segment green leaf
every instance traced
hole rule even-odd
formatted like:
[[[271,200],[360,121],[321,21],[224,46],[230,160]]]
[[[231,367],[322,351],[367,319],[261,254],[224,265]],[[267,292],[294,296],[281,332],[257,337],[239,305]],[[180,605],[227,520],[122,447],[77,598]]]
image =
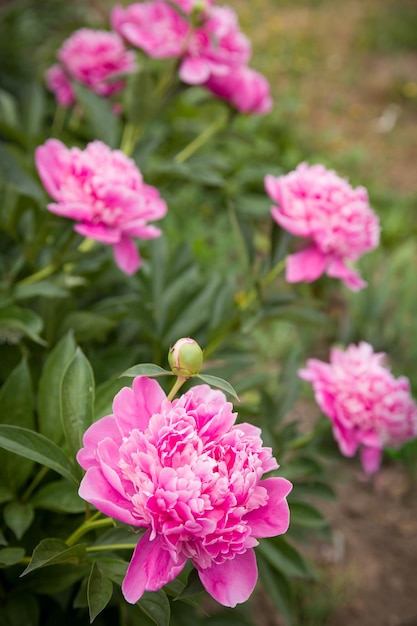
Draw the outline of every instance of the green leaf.
[[[230,394],[234,398],[239,402],[239,398],[236,392],[230,383],[219,377],[205,374],[199,374],[192,378],[199,378],[204,382],[210,385],[218,388]]]
[[[25,427],[29,429],[33,429],[35,425],[34,416],[34,403],[31,375],[25,358],[20,363],[11,373],[0,390],[0,422],[10,422],[15,426]],[[0,465],[0,475],[3,488],[9,491],[16,493],[29,477],[33,468],[33,464],[31,461],[19,459],[13,454],[6,453],[2,457],[2,461]]]
[[[153,592],[145,592],[137,604],[146,615],[152,619],[157,626],[169,626],[170,620],[170,607],[168,599],[164,591],[160,590]]]
[[[34,512],[33,507],[29,504],[16,501],[12,501],[5,506],[3,512],[4,520],[6,524],[14,533],[17,539],[20,540],[33,522],[34,516]]]
[[[287,578],[277,571],[272,569],[263,557],[258,555],[259,576],[262,584],[276,608],[285,620],[288,626],[292,623],[294,611],[294,600],[291,586]]]
[[[63,375],[70,362],[74,356],[76,349],[76,345],[74,340],[72,331],[69,331],[57,344],[51,352],[46,361],[40,377],[38,391],[38,413],[39,429],[41,433],[56,443],[62,443],[64,435],[60,418],[60,400],[59,391]]]
[[[115,395],[117,394],[126,383],[126,381],[122,381],[120,376],[119,378],[109,380],[97,386],[95,391],[94,414],[93,420],[95,421],[112,412],[112,406]]]
[[[93,563],[87,586],[87,595],[90,620],[91,624],[97,616],[107,605],[112,597],[113,589],[113,584],[110,579],[105,576],[95,563]]]
[[[43,203],[45,197],[42,189],[38,183],[23,169],[13,151],[7,148],[4,144],[0,144],[0,180],[2,177],[5,182],[10,183],[16,188],[19,193],[31,197],[40,203]]]
[[[144,124],[155,112],[155,100],[152,96],[153,86],[153,82],[151,74],[147,69],[142,67],[139,72],[129,75],[127,82],[127,86],[125,94],[125,111],[128,121],[133,125]]]
[[[6,91],[0,88],[0,118],[5,125],[15,128],[18,128],[19,122],[17,103],[16,98]]]
[[[272,566],[283,574],[291,577],[314,578],[314,573],[298,551],[293,547],[282,537],[277,537],[273,539],[261,539],[257,551],[261,552],[263,556]]]
[[[60,512],[73,514],[85,512],[85,501],[80,498],[77,487],[73,484],[63,480],[59,480],[47,484],[39,489],[31,499],[30,503],[34,508],[43,509],[55,512]]]
[[[112,148],[117,147],[119,132],[119,123],[117,117],[113,112],[111,108],[111,104],[105,99],[96,94],[86,87],[77,83],[73,83],[72,85],[76,93],[77,102],[82,106],[95,138],[101,140]]]
[[[42,540],[35,548],[29,564],[21,575],[24,576],[36,569],[49,566],[60,563],[80,564],[83,560],[86,544],[78,544],[69,548],[63,540],[52,538]]]
[[[104,316],[88,311],[73,311],[65,317],[62,326],[62,331],[65,332],[72,329],[75,337],[78,342],[84,342],[92,339],[103,338],[116,326],[116,321]]]
[[[290,500],[290,511],[291,525],[297,525],[308,528],[315,529],[323,528],[329,524],[326,519],[317,509],[317,508],[310,504],[305,502]]]
[[[67,367],[62,378],[60,388],[60,412],[64,434],[68,445],[74,456],[82,446],[82,438],[84,433],[93,421],[94,393],[95,384],[94,381],[94,375],[90,363],[83,353],[78,347],[75,354]]]
[[[38,569],[32,572],[25,582],[25,588],[32,590],[40,594],[45,594],[52,596],[66,590],[70,589],[75,583],[89,574],[91,568],[89,564],[75,566],[71,564],[60,563],[52,566]]]
[[[25,549],[18,547],[7,547],[0,549],[0,568],[4,568],[9,567],[18,563],[22,560],[25,554]]]
[[[36,597],[32,594],[15,590],[13,590],[13,593],[8,594],[4,607],[6,616],[4,621],[0,620],[1,626],[39,626],[40,611]],[[1,616],[5,615],[2,610]]]
[[[187,579],[187,583],[180,593],[175,597],[175,600],[183,599],[195,596],[197,594],[201,593],[204,589],[198,574],[197,569],[193,568],[190,573]]]
[[[0,425],[0,447],[16,454],[32,460],[48,467],[78,485],[79,484],[78,473],[64,452],[54,443],[42,435],[27,429],[15,426],[7,425]]]
[[[120,377],[128,377],[145,376],[152,377],[174,375],[171,371],[166,370],[159,366],[150,363],[146,363],[133,366],[124,372]]]
[[[104,557],[102,558],[97,558],[96,563],[99,568],[104,575],[113,582],[121,586],[126,574],[127,568],[129,564],[128,562],[123,560],[109,557]]]
[[[61,287],[51,280],[42,280],[35,283],[21,284],[16,285],[13,293],[15,301],[24,300],[36,297],[49,298],[63,298],[68,296],[68,291]]]
[[[41,318],[31,310],[15,306],[10,306],[0,310],[0,333],[8,332],[15,336],[15,343],[20,342],[21,337],[25,336],[39,344],[45,346],[46,342],[39,335],[43,328],[43,322]]]
[[[311,496],[328,500],[334,501],[336,497],[335,491],[327,484],[320,481],[306,481],[304,482],[297,482],[295,487],[297,496]]]

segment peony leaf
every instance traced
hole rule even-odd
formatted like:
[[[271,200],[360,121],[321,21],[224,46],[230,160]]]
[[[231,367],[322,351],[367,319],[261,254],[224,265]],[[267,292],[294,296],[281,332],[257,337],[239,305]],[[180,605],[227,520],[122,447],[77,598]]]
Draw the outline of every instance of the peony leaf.
[[[36,509],[43,509],[56,512],[71,513],[69,514],[81,513],[85,511],[85,501],[79,497],[77,487],[72,483],[62,480],[58,480],[47,484],[39,489],[31,499],[30,504]]]
[[[9,567],[16,564],[20,562],[24,556],[25,552],[24,548],[16,547],[8,547],[0,549],[0,568],[4,568]]]
[[[4,507],[3,514],[5,523],[14,533],[17,539],[20,540],[33,522],[34,516],[34,512],[33,507],[29,504],[16,501],[11,501]]]
[[[43,322],[41,318],[31,310],[15,306],[10,306],[0,310],[0,326],[1,332],[5,334],[9,333],[15,343],[19,343],[22,336],[25,336],[37,343],[45,347],[46,343],[39,335],[43,328]]]
[[[292,588],[287,578],[277,571],[271,568],[269,564],[262,556],[258,554],[259,576],[264,588],[280,614],[281,614],[288,624],[292,623],[294,611],[294,601]]]
[[[46,466],[78,485],[79,481],[77,472],[64,452],[54,443],[42,435],[28,429],[16,426],[8,425],[0,425],[0,447],[4,449]]]
[[[168,599],[164,591],[160,590],[155,592],[145,592],[137,604],[146,615],[151,618],[154,623],[158,626],[169,626],[170,622],[170,607]]]
[[[325,517],[319,512],[317,508],[310,504],[305,502],[291,500],[290,504],[291,516],[291,524],[313,529],[324,528],[328,523]]]
[[[72,331],[70,331],[58,342],[47,358],[40,377],[38,392],[38,407],[39,427],[40,433],[57,443],[61,443],[64,437],[62,426],[59,418],[60,412],[60,398],[58,392],[51,392],[54,390],[59,391],[63,375],[70,362],[74,356],[77,346],[74,340]]]
[[[67,443],[74,456],[82,446],[82,438],[84,433],[93,421],[94,393],[95,387],[93,370],[88,360],[79,347],[76,352],[64,373],[61,381],[60,390],[60,412],[63,429]]]
[[[277,537],[273,539],[261,539],[257,549],[269,563],[272,566],[280,572],[290,577],[314,578],[314,573],[298,551],[293,547],[282,537]]]
[[[202,380],[206,383],[210,385],[218,388],[230,394],[234,398],[239,402],[239,398],[237,394],[232,385],[223,379],[216,376],[204,374],[199,374],[192,378],[198,378]]]
[[[111,580],[105,576],[94,562],[88,579],[87,590],[87,595],[90,619],[91,624],[97,616],[107,605],[112,597],[113,589],[113,584]]]
[[[172,372],[164,369],[156,364],[146,363],[133,366],[124,372],[121,376],[131,377],[142,376],[152,377],[165,376],[173,376]]]
[[[83,85],[74,82],[72,85],[76,93],[77,102],[81,105],[88,120],[95,138],[101,140],[112,148],[116,147],[118,142],[119,128],[119,122],[116,116],[111,109],[111,104],[105,99]]]
[[[41,541],[34,549],[31,560],[26,569],[22,572],[21,576],[25,576],[33,570],[59,563],[66,563],[79,564],[83,558],[85,551],[85,544],[78,544],[69,548],[62,539],[49,538]]]

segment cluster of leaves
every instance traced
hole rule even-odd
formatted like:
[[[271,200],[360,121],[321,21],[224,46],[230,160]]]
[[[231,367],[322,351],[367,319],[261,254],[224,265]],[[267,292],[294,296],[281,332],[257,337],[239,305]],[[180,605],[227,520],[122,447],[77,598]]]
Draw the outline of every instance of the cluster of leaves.
[[[325,532],[326,522],[310,498],[333,498],[317,456],[317,443],[325,434],[303,433],[288,415],[301,389],[295,373],[308,347],[287,339],[284,349],[271,345],[270,337],[286,336],[288,329],[309,341],[332,328],[319,291],[269,280],[285,255],[290,239],[268,218],[269,202],[262,187],[265,173],[277,174],[295,165],[300,156],[279,119],[228,118],[224,104],[210,100],[198,88],[174,92],[168,109],[152,107],[158,64],[151,63],[129,81],[124,100],[124,118],[114,116],[107,101],[76,85],[80,116],[67,112],[58,123],[54,103],[39,80],[29,81],[26,68],[15,61],[13,83],[5,73],[0,94],[0,186],[3,198],[0,216],[1,305],[0,310],[0,445],[3,451],[0,472],[1,533],[0,624],[42,626],[93,621],[99,625],[194,625],[252,624],[254,619],[248,608],[209,615],[201,609],[201,588],[191,568],[158,593],[146,594],[134,607],[122,602],[119,588],[138,534],[91,511],[76,493],[82,473],[74,458],[86,427],[110,411],[114,394],[130,381],[121,375],[137,363],[152,363],[164,369],[169,346],[182,336],[193,336],[206,351],[204,377],[216,375],[230,380],[241,399],[238,417],[261,426],[265,443],[272,446],[285,475],[296,484],[290,502],[292,520],[289,536],[262,540],[257,551],[261,587],[290,624],[294,613],[291,579],[315,579],[315,573],[296,547],[312,532]],[[95,137],[116,148],[121,142],[123,121],[144,126],[133,156],[148,183],[157,186],[170,208],[163,224],[164,237],[143,246],[144,265],[134,277],[123,276],[114,265],[110,249],[98,245],[89,250],[68,222],[46,211],[48,199],[34,171],[33,150],[53,133],[68,145],[82,145]],[[187,145],[215,119],[223,123],[223,131],[194,154],[187,154]],[[22,12],[9,10],[9,28],[20,28]],[[29,52],[32,38],[16,52],[17,60]],[[168,376],[160,380],[167,387]]]

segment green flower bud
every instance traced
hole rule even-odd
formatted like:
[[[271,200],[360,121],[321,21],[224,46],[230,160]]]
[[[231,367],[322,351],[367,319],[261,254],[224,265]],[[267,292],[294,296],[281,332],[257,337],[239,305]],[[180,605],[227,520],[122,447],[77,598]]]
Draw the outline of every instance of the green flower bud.
[[[181,338],[170,349],[168,356],[168,361],[172,371],[176,376],[189,377],[198,374],[203,362],[203,351],[194,339],[188,338]]]

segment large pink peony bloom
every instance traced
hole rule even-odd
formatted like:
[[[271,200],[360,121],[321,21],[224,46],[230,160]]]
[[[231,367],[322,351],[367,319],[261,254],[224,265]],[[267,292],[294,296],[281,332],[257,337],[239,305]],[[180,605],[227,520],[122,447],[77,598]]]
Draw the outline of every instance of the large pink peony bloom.
[[[75,94],[69,81],[74,80],[87,86],[98,94],[107,97],[123,89],[125,83],[120,77],[124,74],[132,72],[136,70],[135,52],[126,50],[123,41],[117,33],[82,28],[74,33],[64,42],[57,55],[60,65],[55,65],[46,72],[46,79],[49,89],[54,92],[59,105],[68,106],[75,102]]]
[[[243,66],[232,70],[227,75],[211,76],[204,86],[217,96],[226,100],[239,111],[243,113],[266,114],[272,109],[273,103],[270,93],[269,84],[265,77],[247,66]]]
[[[153,58],[178,58],[184,53],[186,40],[189,34],[191,26],[185,17],[181,16],[177,10],[167,2],[160,0],[149,0],[142,3],[135,3],[125,8],[118,6],[114,7],[111,13],[111,26],[130,43],[144,51],[149,56]]]
[[[380,229],[378,219],[369,206],[367,193],[363,186],[353,189],[346,180],[321,165],[309,166],[303,162],[293,172],[279,177],[267,176],[265,180],[266,191],[278,205],[272,207],[272,217],[281,226],[294,235],[308,239],[309,245],[301,251],[288,257],[286,273],[287,281],[292,283],[302,281],[310,282],[315,280],[325,272],[332,277],[340,278],[349,288],[355,291],[364,287],[367,283],[346,263],[358,260],[361,255],[378,246]]]
[[[132,389],[125,387],[114,397],[113,414],[94,423],[84,434],[84,445],[76,459],[87,472],[80,486],[79,495],[105,514],[133,526],[146,529],[133,554],[122,588],[126,600],[134,604],[145,592],[158,590],[180,573],[188,558],[192,561],[206,590],[221,604],[232,607],[247,600],[257,582],[257,568],[253,547],[257,545],[257,538],[272,536],[286,532],[289,522],[289,511],[286,497],[293,485],[285,479],[277,477],[262,479],[263,474],[279,467],[269,448],[263,447],[259,429],[247,423],[235,425],[236,415],[222,392],[213,390],[206,385],[196,386],[179,398],[170,403],[156,381],[145,377],[139,377],[134,380]]]
[[[361,460],[365,472],[370,474],[378,470],[384,446],[395,448],[417,435],[417,406],[410,394],[409,381],[404,377],[395,379],[390,371],[382,363],[385,353],[374,353],[371,345],[362,342],[357,346],[352,344],[346,350],[332,349],[329,364],[315,359],[308,360],[306,369],[299,370],[300,377],[312,383],[316,400],[322,410],[332,421],[334,435],[342,454],[351,458],[361,446]]]
[[[194,30],[188,40],[187,44],[186,53],[179,69],[179,74],[182,81],[188,84],[204,84],[211,76],[223,76],[228,74],[233,70],[247,63],[251,54],[251,45],[249,39],[240,31],[236,14],[230,7],[213,7],[209,12],[208,17],[202,26]]]
[[[75,220],[77,224],[74,228],[78,233],[113,247],[116,262],[122,271],[128,274],[134,273],[142,262],[132,238],[150,239],[160,236],[161,231],[154,226],[146,224],[148,220],[157,220],[163,217],[167,210],[166,203],[160,198],[157,190],[143,182],[141,174],[134,162],[118,150],[112,150],[100,141],[93,141],[83,150],[76,148],[67,149],[61,142],[55,139],[51,139],[36,149],[35,160],[39,175],[46,190],[57,203],[48,204],[48,209],[54,213]]]

